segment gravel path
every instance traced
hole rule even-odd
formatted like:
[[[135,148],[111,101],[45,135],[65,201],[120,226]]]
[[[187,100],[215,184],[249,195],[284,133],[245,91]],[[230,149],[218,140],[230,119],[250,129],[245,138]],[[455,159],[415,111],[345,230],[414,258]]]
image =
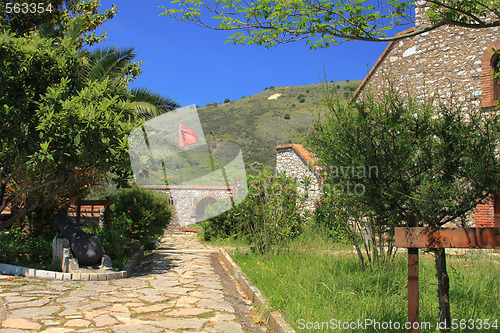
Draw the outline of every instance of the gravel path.
[[[132,278],[106,281],[61,281],[19,277],[0,276],[0,333],[15,332],[131,332],[135,333],[188,331],[189,332],[267,332],[266,328],[254,322],[256,315],[248,301],[244,299],[238,287],[217,260],[217,249],[206,245],[200,244],[195,234],[169,234],[161,241],[160,247],[144,260]]]

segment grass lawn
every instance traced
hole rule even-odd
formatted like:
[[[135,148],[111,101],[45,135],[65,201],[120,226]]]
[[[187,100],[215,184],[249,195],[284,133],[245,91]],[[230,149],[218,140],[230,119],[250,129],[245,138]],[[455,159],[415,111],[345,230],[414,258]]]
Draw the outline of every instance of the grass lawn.
[[[246,252],[233,252],[231,256],[268,299],[273,310],[279,310],[288,322],[297,330],[324,332],[337,331],[329,329],[310,329],[314,322],[328,322],[332,319],[348,322],[369,319],[380,322],[396,322],[405,323],[407,318],[407,266],[406,255],[398,255],[392,265],[363,270],[357,257],[331,245],[324,251],[326,242],[317,242],[310,239],[296,244],[287,252],[277,255],[262,256]],[[500,332],[500,263],[497,257],[489,257],[482,255],[467,257],[456,257],[448,255],[448,271],[450,278],[451,319],[475,319],[474,329],[458,329],[454,332]],[[439,317],[437,291],[433,254],[420,255],[420,322],[430,322],[432,329],[421,329],[420,332],[436,332],[436,322]],[[372,327],[361,329],[341,329],[340,332],[405,332],[405,329],[395,330],[376,329]],[[497,322],[498,327],[487,330],[477,329],[477,321],[487,319],[492,323]]]

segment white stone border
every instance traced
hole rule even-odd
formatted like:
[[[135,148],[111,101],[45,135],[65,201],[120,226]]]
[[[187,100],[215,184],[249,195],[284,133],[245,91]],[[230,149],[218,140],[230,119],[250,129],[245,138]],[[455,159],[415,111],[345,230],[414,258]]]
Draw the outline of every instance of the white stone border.
[[[30,277],[59,280],[88,281],[101,281],[125,278],[130,277],[134,268],[135,268],[143,256],[144,249],[142,245],[141,248],[136,252],[134,254],[124,267],[122,271],[114,272],[84,273],[66,273],[29,268],[18,266],[0,263],[0,274],[19,276]]]
[[[254,304],[260,307],[268,307],[267,302],[260,290],[251,282],[245,274],[229,255],[226,251],[219,247],[219,262],[220,260],[240,285],[245,293]],[[280,333],[295,333],[295,331],[284,319],[279,311],[272,311],[267,319],[267,325],[273,332]]]

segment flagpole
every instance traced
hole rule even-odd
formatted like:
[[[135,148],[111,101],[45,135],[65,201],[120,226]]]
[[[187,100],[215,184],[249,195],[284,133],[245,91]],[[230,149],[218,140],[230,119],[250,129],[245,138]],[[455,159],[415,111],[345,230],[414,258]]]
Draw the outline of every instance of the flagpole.
[[[182,168],[181,164],[181,160],[179,158],[178,162],[179,168],[179,185],[183,184],[182,183],[182,179],[181,168]],[[183,136],[181,128],[181,121],[179,117],[179,134]],[[180,158],[180,153],[179,156]]]

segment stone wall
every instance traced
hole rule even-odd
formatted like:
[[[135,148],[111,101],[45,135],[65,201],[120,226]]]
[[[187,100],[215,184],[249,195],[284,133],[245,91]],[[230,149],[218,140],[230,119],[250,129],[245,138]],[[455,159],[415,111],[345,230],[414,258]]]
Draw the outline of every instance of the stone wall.
[[[315,160],[303,146],[298,144],[289,144],[276,147],[277,154],[276,161],[276,172],[279,173],[284,172],[287,176],[296,178],[302,182],[306,181],[311,183],[307,187],[308,195],[308,199],[306,202],[306,209],[310,210],[314,210],[314,205],[320,196],[320,191],[317,172],[315,172],[314,165]],[[300,188],[304,191],[307,191],[304,186]]]
[[[209,205],[220,200],[226,200],[229,202],[230,193],[226,187],[214,186],[169,186],[168,190],[163,186],[153,186],[141,186],[143,187],[169,196],[175,209],[175,218],[178,220],[181,227],[185,227],[189,225],[195,224],[203,220],[204,215],[203,214],[207,204],[204,203],[210,198]],[[200,205],[204,206],[200,210]]]
[[[417,36],[390,43],[374,67],[355,93],[355,99],[370,92],[379,92],[387,86],[388,79],[401,93],[409,93],[413,96],[422,99],[435,95],[446,103],[459,103],[466,104],[470,100],[474,106],[480,106],[482,101],[485,107],[493,106],[489,83],[493,82],[493,73],[491,67],[492,47],[499,47],[500,28],[496,27],[485,29],[468,29],[460,27],[450,27],[446,26]],[[417,10],[417,24],[426,25],[422,17],[422,10]]]
[[[409,94],[421,100],[434,96],[439,98],[444,104],[459,104],[465,112],[471,108],[481,107],[485,110],[489,110],[497,104],[493,92],[496,83],[493,77],[493,69],[491,63],[494,56],[493,48],[500,49],[500,28],[496,27],[485,29],[470,29],[444,26],[429,32],[413,37],[390,43],[355,93],[354,98],[362,98],[368,94],[383,91],[387,86],[389,82],[403,94]],[[486,200],[484,204],[478,206],[470,221],[475,222],[477,226],[494,226],[494,200]],[[425,7],[416,7],[416,27],[410,30],[422,28],[429,23],[425,20]]]

